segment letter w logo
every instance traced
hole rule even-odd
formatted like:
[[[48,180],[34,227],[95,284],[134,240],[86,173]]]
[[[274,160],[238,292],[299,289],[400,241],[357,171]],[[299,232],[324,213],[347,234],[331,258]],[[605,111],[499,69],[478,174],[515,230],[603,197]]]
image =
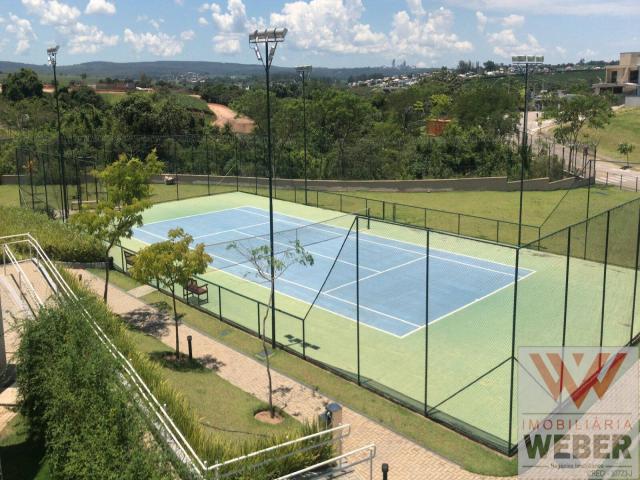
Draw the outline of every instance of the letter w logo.
[[[551,395],[557,402],[563,388],[567,390],[577,408],[580,408],[592,388],[601,400],[615,378],[626,357],[627,353],[617,353],[600,381],[598,378],[610,355],[609,353],[600,353],[596,355],[583,380],[578,385],[570,373],[560,354],[556,353],[547,353],[546,355],[551,365],[555,371],[556,377],[549,370],[540,353],[530,353],[531,358]],[[575,362],[579,366],[585,354],[575,353],[571,355]]]

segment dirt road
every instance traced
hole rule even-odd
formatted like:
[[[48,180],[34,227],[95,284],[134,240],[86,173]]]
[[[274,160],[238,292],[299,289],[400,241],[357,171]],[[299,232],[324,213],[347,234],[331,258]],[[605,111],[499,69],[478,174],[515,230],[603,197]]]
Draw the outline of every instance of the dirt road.
[[[213,124],[221,128],[222,128],[229,123],[233,132],[246,134],[252,132],[255,126],[254,121],[249,118],[242,116],[238,116],[237,113],[225,105],[213,103],[207,103],[209,109],[215,114],[216,118]]]

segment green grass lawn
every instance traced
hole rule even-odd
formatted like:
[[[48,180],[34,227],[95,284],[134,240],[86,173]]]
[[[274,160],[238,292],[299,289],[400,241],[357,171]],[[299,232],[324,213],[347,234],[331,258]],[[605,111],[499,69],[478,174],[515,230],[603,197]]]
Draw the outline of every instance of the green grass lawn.
[[[204,368],[178,371],[164,366],[160,371],[169,384],[181,392],[187,399],[200,418],[201,423],[214,437],[233,442],[240,442],[258,437],[267,437],[277,434],[285,434],[296,431],[300,424],[288,414],[280,425],[268,425],[258,421],[253,417],[256,411],[266,409],[268,405],[233,385],[220,377],[210,369]],[[151,358],[165,352],[171,352],[172,349],[156,338],[136,331],[129,331],[134,344],[142,352],[149,354]]]
[[[43,464],[44,450],[43,446],[29,439],[27,432],[27,425],[25,419],[20,415],[16,415],[0,433],[0,457],[2,461],[2,478],[9,480],[47,480],[51,477],[45,461]]]
[[[605,156],[618,161],[626,162],[626,157],[617,152],[617,148],[618,144],[626,142],[635,145],[635,149],[629,157],[630,163],[640,163],[640,108],[624,108],[617,111],[610,124],[601,130],[586,130],[585,134],[589,139],[599,141],[598,148],[598,152]]]
[[[0,205],[5,206],[18,206],[20,205],[17,185],[0,185]]]

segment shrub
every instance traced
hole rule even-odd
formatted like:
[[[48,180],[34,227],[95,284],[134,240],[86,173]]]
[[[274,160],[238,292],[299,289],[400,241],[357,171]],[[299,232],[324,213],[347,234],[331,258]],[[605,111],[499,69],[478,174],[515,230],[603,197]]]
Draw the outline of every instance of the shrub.
[[[21,402],[21,411],[27,419],[32,437],[43,440],[52,478],[78,479],[93,478],[110,479],[171,478],[171,467],[158,445],[146,433],[148,429],[137,408],[137,399],[123,388],[114,359],[101,345],[77,306],[66,300],[55,305],[42,309],[35,320],[26,320],[23,326],[22,338],[18,353],[18,371],[17,380]]]
[[[52,220],[45,214],[24,209],[5,207],[0,206],[0,236],[27,233],[31,233],[39,242],[47,254],[54,260],[69,262],[96,262],[104,260],[101,246],[97,240],[90,236],[79,232],[67,225],[57,221]]]

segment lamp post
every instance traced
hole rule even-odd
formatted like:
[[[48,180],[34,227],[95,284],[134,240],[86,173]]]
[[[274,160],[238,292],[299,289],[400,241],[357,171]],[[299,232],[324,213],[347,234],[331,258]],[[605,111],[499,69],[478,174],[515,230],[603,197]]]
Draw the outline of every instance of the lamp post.
[[[307,150],[307,133],[306,108],[305,81],[312,71],[312,66],[309,65],[305,66],[295,67],[300,76],[302,81],[303,112],[303,116],[304,160],[304,173],[305,205],[308,205],[308,173]]]
[[[275,272],[273,218],[273,172],[272,151],[271,128],[270,85],[270,69],[277,47],[278,43],[283,42],[288,31],[286,28],[271,28],[261,31],[256,30],[249,35],[249,42],[252,46],[258,59],[263,65],[265,69],[266,79],[267,135],[268,182],[269,188],[269,213],[270,247],[271,312],[272,332],[272,348],[276,347],[275,295]],[[264,58],[262,55],[260,49],[260,45],[264,45]]]
[[[536,65],[544,63],[544,56],[530,56],[522,55],[522,56],[512,56],[512,64],[519,66],[524,65],[525,83],[525,99],[524,112],[523,129],[521,149],[521,161],[520,184],[519,216],[518,229],[518,238],[517,247],[521,245],[522,222],[523,202],[523,194],[524,176],[525,164],[528,153],[528,133],[527,129],[528,121],[528,109],[529,93],[528,89],[529,73],[529,65]]]
[[[62,141],[60,112],[59,103],[59,93],[56,70],[57,62],[57,54],[60,46],[57,46],[47,49],[48,63],[52,67],[54,76],[54,94],[56,102],[57,123],[58,143],[59,166],[61,179],[62,213],[63,221],[67,220],[69,215],[68,202],[67,196],[66,181]]]

